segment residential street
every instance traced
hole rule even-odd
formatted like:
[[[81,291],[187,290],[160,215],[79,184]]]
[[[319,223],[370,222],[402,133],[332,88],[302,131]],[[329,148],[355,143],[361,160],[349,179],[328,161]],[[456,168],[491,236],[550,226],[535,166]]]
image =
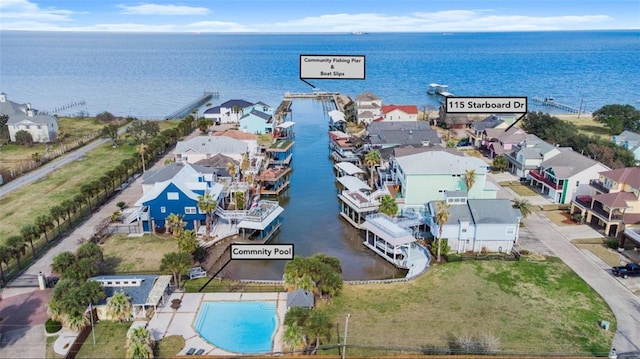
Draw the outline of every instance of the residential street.
[[[631,352],[640,352],[640,299],[611,274],[608,267],[603,268],[598,258],[594,256],[589,256],[572,244],[569,240],[579,238],[595,238],[603,236],[586,225],[578,225],[566,226],[561,229],[541,212],[535,212],[523,221],[525,225],[520,241],[532,241],[524,234],[529,233],[536,241],[545,246],[565,263],[602,296],[611,308],[617,318],[617,330],[613,342],[613,346],[619,354]],[[517,196],[514,192],[508,189],[501,189],[498,197],[507,198],[516,198]],[[533,197],[525,197],[533,204],[537,204],[542,199],[541,195]],[[494,180],[499,181],[509,180],[508,176],[501,174],[501,178]]]

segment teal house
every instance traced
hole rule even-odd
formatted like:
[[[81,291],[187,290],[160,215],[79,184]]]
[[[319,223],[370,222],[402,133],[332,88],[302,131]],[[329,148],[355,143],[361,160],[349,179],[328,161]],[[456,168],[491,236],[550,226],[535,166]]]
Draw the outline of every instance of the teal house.
[[[262,103],[258,103],[246,109],[244,114],[239,120],[239,129],[244,132],[255,134],[263,134],[272,133],[274,130],[274,112],[272,108]]]

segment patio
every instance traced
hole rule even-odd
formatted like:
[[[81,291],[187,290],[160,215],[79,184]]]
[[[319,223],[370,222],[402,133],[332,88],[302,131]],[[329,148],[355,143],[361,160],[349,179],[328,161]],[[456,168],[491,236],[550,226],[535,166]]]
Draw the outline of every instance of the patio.
[[[173,293],[168,302],[179,299],[181,305],[175,310],[168,305],[159,308],[148,324],[148,328],[154,340],[159,340],[166,336],[175,335],[182,335],[185,340],[185,346],[178,355],[187,355],[188,348],[204,349],[203,355],[217,355],[228,356],[242,354],[228,352],[208,342],[199,336],[193,327],[198,312],[203,301],[275,301],[278,323],[273,340],[273,353],[283,351],[284,319],[286,311],[287,293]]]

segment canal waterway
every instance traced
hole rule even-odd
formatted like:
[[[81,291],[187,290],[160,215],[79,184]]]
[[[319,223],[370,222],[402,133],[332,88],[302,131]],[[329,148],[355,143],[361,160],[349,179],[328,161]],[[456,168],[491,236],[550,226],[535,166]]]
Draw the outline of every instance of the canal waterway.
[[[324,111],[321,102],[314,100],[294,100],[292,107],[292,118],[295,123],[296,134],[292,164],[293,171],[289,189],[278,198],[283,209],[281,230],[270,243],[277,244],[294,243],[294,255],[309,256],[319,252],[339,258],[343,269],[344,280],[359,280],[404,277],[405,272],[399,270],[362,245],[363,238],[361,233],[350,225],[340,217],[333,167],[328,146],[328,117]],[[233,260],[224,270],[222,274],[225,278],[281,280],[286,261],[247,261]]]

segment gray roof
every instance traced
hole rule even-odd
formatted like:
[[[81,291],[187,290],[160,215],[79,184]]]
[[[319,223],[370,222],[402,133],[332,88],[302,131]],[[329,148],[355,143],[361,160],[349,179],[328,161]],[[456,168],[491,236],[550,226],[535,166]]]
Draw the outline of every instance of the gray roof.
[[[313,293],[300,289],[294,291],[287,294],[287,307],[294,307],[313,308],[315,304],[315,299]]]
[[[472,124],[472,128],[477,131],[482,131],[488,128],[493,128],[505,122],[502,119],[494,115],[491,115],[480,121],[475,122]]]
[[[174,153],[179,154],[189,152],[209,154],[227,153],[236,154],[246,153],[248,149],[248,144],[242,141],[223,136],[198,136],[186,141],[179,141],[176,146]]]
[[[447,210],[450,214],[448,218],[447,224],[456,224],[462,221],[467,221],[474,224],[517,224],[521,216],[517,210],[515,212],[509,199],[467,199],[466,204],[459,204],[451,205]],[[435,203],[441,201],[432,201],[429,207],[434,208]]]
[[[6,94],[2,93],[1,95],[4,97],[5,101],[0,101],[0,114],[4,114],[9,117],[7,123],[8,125],[20,123],[22,121],[29,121],[36,124],[47,125],[50,123],[55,123],[58,121],[54,116],[46,114],[41,114],[28,103],[21,104],[11,101],[6,98]],[[27,114],[28,110],[31,110],[31,115]]]
[[[379,122],[374,122],[368,125],[367,130],[370,133],[375,133],[379,131],[394,130],[414,131],[421,130],[432,130],[431,125],[426,121],[381,121]]]
[[[474,222],[477,224],[513,224],[518,223],[519,220],[514,210],[510,200],[506,199],[468,199],[467,203]]]
[[[213,167],[214,168],[222,168],[226,169],[229,163],[233,163],[233,164],[238,166],[239,162],[230,157],[226,156],[222,154],[217,154],[209,158],[198,161],[195,164],[201,167],[209,168]]]
[[[204,114],[219,114],[221,113],[221,109],[220,106],[217,106],[210,108],[205,111]]]
[[[254,104],[245,100],[239,99],[232,99],[225,102],[220,105],[221,108],[231,108],[236,107],[245,108],[254,105]]]
[[[375,101],[380,100],[380,97],[370,92],[364,92],[356,97],[356,100],[359,101]]]
[[[179,162],[174,162],[164,166],[159,169],[151,171],[148,171],[143,174],[143,184],[150,184],[167,181],[172,179],[183,169],[187,166],[199,173],[211,173],[218,174],[214,169],[205,166],[192,164]]]
[[[488,164],[479,158],[467,156],[459,156],[443,151],[429,151],[412,155],[400,157],[395,159],[404,172],[409,175],[448,174],[464,174],[466,170],[476,170],[478,174],[487,172]]]
[[[262,119],[266,121],[267,121],[272,117],[270,114],[260,111],[254,109],[252,110],[251,110],[249,114],[246,114],[241,117],[241,119],[243,119],[250,116],[254,116]]]
[[[367,130],[369,141],[373,144],[381,144],[417,145],[420,146],[425,142],[432,144],[438,144],[442,142],[438,136],[437,132],[430,127],[429,123],[420,121],[412,121],[386,122],[383,121],[379,122],[374,122],[369,125]]]
[[[559,148],[561,153],[541,163],[541,168],[546,169],[551,168],[556,177],[560,179],[564,179],[569,178],[593,166],[598,165],[602,166],[606,170],[610,169],[595,160],[593,160],[574,151],[570,148]]]
[[[421,146],[417,147],[409,146],[403,147],[397,147],[393,148],[392,152],[394,157],[400,157],[407,156],[419,153],[431,151],[437,151],[446,152],[458,156],[464,157],[465,155],[460,151],[455,148],[446,148],[438,146]]]
[[[123,292],[130,298],[132,305],[148,305],[147,300],[155,282],[155,281],[162,276],[154,275],[108,275],[104,276],[89,278],[89,280],[103,281],[107,280],[116,281],[122,281],[134,279],[142,279],[140,286],[107,286],[103,287],[106,297],[98,302],[97,305],[102,305],[107,303],[107,299],[112,296],[117,292]]]

